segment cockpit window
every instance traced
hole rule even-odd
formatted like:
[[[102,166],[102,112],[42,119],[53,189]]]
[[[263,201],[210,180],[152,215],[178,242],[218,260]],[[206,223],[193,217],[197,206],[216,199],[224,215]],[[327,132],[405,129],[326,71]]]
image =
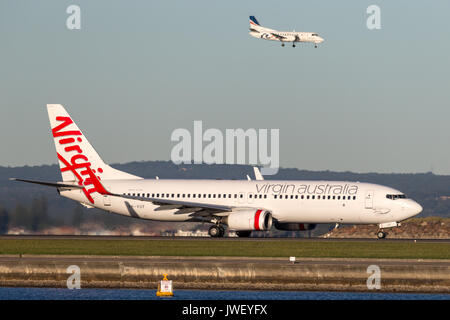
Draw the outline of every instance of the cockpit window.
[[[314,33],[313,32],[312,36],[318,36],[318,34]]]
[[[405,199],[406,197],[406,195],[404,194],[388,194],[387,193],[386,198],[393,200],[400,199]]]

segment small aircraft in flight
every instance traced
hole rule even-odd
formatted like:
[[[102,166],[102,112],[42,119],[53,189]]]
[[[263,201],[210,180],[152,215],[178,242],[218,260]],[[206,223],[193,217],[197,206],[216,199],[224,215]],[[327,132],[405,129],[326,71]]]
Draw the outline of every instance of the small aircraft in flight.
[[[259,38],[267,40],[280,41],[283,48],[286,42],[292,42],[292,47],[296,47],[295,42],[313,42],[316,49],[319,43],[321,43],[325,40],[316,33],[311,32],[279,31],[272,29],[262,27],[254,16],[250,16],[250,35],[256,38]]]

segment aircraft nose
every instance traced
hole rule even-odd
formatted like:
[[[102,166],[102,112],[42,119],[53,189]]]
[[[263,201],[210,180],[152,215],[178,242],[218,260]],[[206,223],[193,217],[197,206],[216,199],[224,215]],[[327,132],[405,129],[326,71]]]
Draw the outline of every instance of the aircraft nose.
[[[416,202],[412,200],[410,202],[409,200],[405,208],[410,215],[410,216],[414,216],[419,214],[423,209],[421,205]]]
[[[321,37],[319,37],[320,44],[321,43],[325,40]]]

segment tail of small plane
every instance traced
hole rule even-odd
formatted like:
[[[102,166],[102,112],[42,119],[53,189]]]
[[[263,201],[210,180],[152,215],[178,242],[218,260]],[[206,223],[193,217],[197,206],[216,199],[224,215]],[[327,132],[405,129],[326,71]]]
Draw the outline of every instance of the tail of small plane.
[[[95,185],[95,180],[113,180],[136,179],[141,179],[140,177],[112,168],[103,161],[61,104],[48,104],[47,109],[53,138],[55,145],[63,182],[74,182],[81,186],[83,186],[94,183]]]
[[[255,25],[260,26],[260,25],[255,16],[251,16],[249,17],[251,26],[252,24]]]
[[[255,16],[250,16],[249,19],[250,27],[250,31],[253,32],[261,32],[261,30],[266,29],[262,27],[258,21]]]

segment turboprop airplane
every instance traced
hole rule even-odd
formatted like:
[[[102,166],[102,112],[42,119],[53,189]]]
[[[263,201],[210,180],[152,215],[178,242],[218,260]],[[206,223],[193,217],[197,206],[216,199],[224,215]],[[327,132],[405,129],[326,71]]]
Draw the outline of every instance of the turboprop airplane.
[[[286,46],[284,42],[292,42],[292,47],[295,47],[296,42],[313,42],[316,49],[318,44],[323,42],[325,40],[316,33],[311,32],[279,31],[261,26],[255,17],[256,16],[250,16],[250,35],[256,38],[259,38],[267,40],[280,41],[282,47]]]
[[[281,230],[312,230],[319,223],[354,224],[379,224],[378,238],[384,238],[386,234],[383,229],[398,226],[398,222],[416,215],[422,211],[422,207],[398,190],[376,184],[344,181],[284,181],[264,180],[259,170],[255,170],[256,180],[192,180],[146,179],[112,168],[103,161],[62,105],[56,104],[48,104],[47,109],[61,173],[63,181],[51,182],[11,178],[15,180],[39,184],[56,188],[60,195],[76,201],[89,208],[93,207],[114,213],[135,218],[163,221],[187,221],[212,223],[208,233],[213,237],[224,237],[225,228],[236,231],[237,235],[243,237],[250,236],[251,232],[271,229],[272,225]]]

